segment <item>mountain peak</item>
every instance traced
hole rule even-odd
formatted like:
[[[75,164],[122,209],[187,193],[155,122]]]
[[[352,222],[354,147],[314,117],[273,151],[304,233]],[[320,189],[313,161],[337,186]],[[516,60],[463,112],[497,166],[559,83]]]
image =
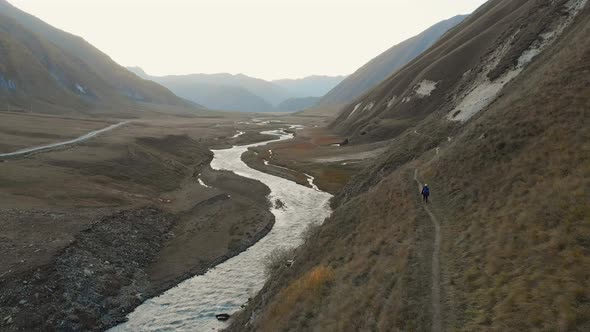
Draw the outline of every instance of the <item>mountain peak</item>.
[[[137,66],[130,66],[125,68],[129,69],[128,70],[140,77],[145,79],[149,78],[150,74],[149,76],[141,67]]]

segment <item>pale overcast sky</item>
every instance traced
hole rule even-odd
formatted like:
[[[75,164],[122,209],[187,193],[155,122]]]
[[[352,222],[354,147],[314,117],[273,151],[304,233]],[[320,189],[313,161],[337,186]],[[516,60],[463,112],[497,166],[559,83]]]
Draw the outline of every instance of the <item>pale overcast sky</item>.
[[[471,13],[486,0],[8,0],[14,5],[42,19],[52,25],[82,37],[109,55],[120,64],[127,66],[139,66],[152,75],[229,72],[240,73],[265,79],[296,78],[314,74],[333,75],[349,74],[384,50],[422,31],[437,22],[459,14]]]

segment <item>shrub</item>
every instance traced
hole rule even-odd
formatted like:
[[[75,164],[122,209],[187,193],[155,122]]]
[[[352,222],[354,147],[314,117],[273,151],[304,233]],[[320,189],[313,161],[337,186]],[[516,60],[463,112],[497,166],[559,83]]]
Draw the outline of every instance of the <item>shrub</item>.
[[[274,250],[266,256],[265,263],[265,275],[267,279],[270,279],[275,273],[277,271],[288,264],[289,261],[292,260],[293,254],[293,250],[288,249],[284,248],[279,248]]]

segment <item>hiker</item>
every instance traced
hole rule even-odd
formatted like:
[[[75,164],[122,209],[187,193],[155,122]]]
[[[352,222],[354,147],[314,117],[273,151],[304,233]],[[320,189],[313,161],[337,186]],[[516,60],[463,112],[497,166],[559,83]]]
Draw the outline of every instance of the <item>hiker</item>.
[[[428,203],[428,200],[430,192],[428,185],[429,184],[425,184],[422,189],[421,193],[423,197],[423,201],[426,203]]]

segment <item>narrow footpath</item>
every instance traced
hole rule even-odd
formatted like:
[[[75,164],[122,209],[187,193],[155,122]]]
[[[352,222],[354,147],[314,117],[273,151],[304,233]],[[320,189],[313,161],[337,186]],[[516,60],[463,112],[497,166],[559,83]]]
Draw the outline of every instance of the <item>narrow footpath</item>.
[[[431,290],[432,294],[431,296],[432,300],[432,325],[431,332],[438,332],[442,331],[441,309],[440,298],[440,254],[441,238],[440,223],[430,209],[427,204],[423,204],[423,206],[430,218],[434,227],[435,233],[432,258],[432,286]],[[423,185],[418,178],[418,171],[416,168],[414,175],[414,179],[417,184],[420,193]]]

